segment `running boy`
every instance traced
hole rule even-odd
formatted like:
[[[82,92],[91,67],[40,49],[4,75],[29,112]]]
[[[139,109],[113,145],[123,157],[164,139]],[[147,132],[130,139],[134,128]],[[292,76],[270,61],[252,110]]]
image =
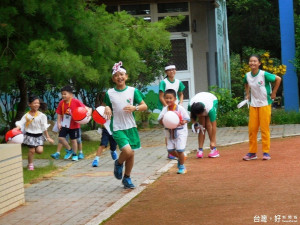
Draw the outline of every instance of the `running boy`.
[[[135,111],[143,111],[147,110],[147,106],[143,100],[141,92],[135,88],[126,85],[126,81],[128,78],[126,71],[122,66],[122,61],[114,65],[112,73],[112,79],[116,86],[115,88],[109,89],[106,93],[104,101],[106,105],[104,114],[110,119],[111,117],[111,123],[110,127],[113,134],[113,137],[117,143],[121,152],[119,156],[119,159],[115,160],[114,167],[114,175],[117,179],[121,180],[125,188],[135,188],[135,186],[132,182],[130,176],[134,161],[134,151],[141,148],[140,141],[133,113]],[[123,178],[123,164],[125,161],[125,172]]]
[[[77,139],[79,135],[80,124],[75,122],[72,118],[72,111],[79,107],[85,107],[88,111],[88,115],[91,115],[92,109],[85,106],[82,102],[75,98],[73,98],[73,90],[70,86],[66,86],[61,89],[62,100],[59,103],[57,110],[56,108],[57,118],[57,124],[59,131],[59,142],[67,149],[67,153],[64,159],[69,159],[71,156],[73,161],[78,161],[77,148],[78,150]],[[65,138],[69,134],[71,141],[72,149]]]
[[[184,165],[185,157],[184,152],[186,144],[188,133],[187,124],[190,120],[190,118],[186,110],[180,105],[178,105],[174,102],[176,102],[176,94],[175,90],[171,89],[169,89],[164,92],[164,99],[167,105],[168,106],[164,107],[159,116],[158,119],[162,125],[162,122],[163,118],[167,111],[175,111],[179,112],[182,116],[183,119],[179,123],[177,128],[173,129],[173,130],[165,128],[165,134],[167,141],[167,151],[178,158],[178,174],[183,174],[187,172],[187,171]]]

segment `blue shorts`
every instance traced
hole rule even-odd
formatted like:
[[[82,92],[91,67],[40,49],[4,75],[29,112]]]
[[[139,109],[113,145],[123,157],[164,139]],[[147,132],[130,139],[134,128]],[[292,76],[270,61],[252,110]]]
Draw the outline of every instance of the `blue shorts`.
[[[62,137],[66,138],[68,134],[70,138],[72,140],[77,139],[81,136],[79,130],[80,130],[79,128],[75,129],[71,129],[63,127],[62,127],[60,131],[59,132],[59,137]]]
[[[107,130],[104,128],[102,128],[102,135],[101,139],[100,146],[104,146],[107,147],[108,145],[108,141],[110,144],[110,150],[115,151],[117,147],[117,143],[116,142],[113,138],[113,136],[109,134]]]

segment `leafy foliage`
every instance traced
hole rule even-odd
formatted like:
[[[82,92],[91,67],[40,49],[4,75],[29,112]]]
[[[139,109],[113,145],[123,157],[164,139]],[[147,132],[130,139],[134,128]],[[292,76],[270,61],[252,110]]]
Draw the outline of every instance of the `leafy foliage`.
[[[242,56],[244,46],[250,46],[259,49],[267,49],[271,51],[272,55],[275,55],[275,57],[280,58],[281,51],[280,46],[280,34],[279,17],[278,0],[262,0],[258,1],[252,0],[228,0],[226,1],[228,13],[228,21],[229,35],[230,47],[231,51],[239,54]]]
[[[115,62],[122,61],[129,74],[129,84],[142,89],[154,80],[161,73],[171,47],[169,39],[170,35],[166,28],[177,24],[184,18],[167,18],[155,23],[149,23],[140,18],[136,18],[124,12],[111,14],[106,11],[104,6],[97,6],[82,0],[57,0],[45,1],[41,0],[21,1],[2,0],[0,6],[0,79],[6,81],[0,83],[0,95],[11,90],[16,90],[19,95],[19,102],[15,119],[19,119],[24,113],[27,103],[27,93],[34,93],[42,96],[45,91],[50,91],[54,88],[58,89],[67,84],[72,84],[78,94],[95,93],[94,98],[90,96],[80,96],[84,99],[88,99],[88,104],[97,105],[101,100],[101,93],[111,86],[111,68]]]
[[[291,111],[287,112],[282,109],[277,109],[272,111],[271,124],[300,124],[300,114],[299,112]]]
[[[230,56],[230,65],[231,83],[231,89],[232,95],[237,97],[244,98],[244,86],[242,77],[245,75],[241,72],[242,68],[241,58],[239,54],[233,53]]]
[[[216,96],[218,100],[218,114],[224,114],[230,111],[232,111],[236,109],[237,105],[240,101],[240,98],[233,97],[230,91],[230,90],[223,88],[219,88],[216,86],[211,86],[210,88],[210,92]]]
[[[296,54],[294,62],[294,64],[297,70],[298,78],[300,77],[300,72],[299,74],[300,68],[300,0],[294,0],[295,14],[294,18],[295,22],[295,34],[296,50]],[[300,82],[300,79],[298,79],[298,82]]]
[[[250,47],[243,47],[243,58],[241,58],[240,54],[232,53],[231,56],[231,62],[230,66],[231,72],[231,82],[232,92],[234,96],[244,98],[244,86],[243,79],[246,73],[250,71],[249,64],[248,66],[249,57],[253,54],[260,55],[262,63],[261,68],[266,71],[277,75],[282,77],[286,72],[286,66],[281,64],[279,59],[270,57],[270,52],[265,50],[257,49]],[[282,94],[282,85],[279,89],[278,94],[280,97]]]
[[[241,71],[242,73],[243,74],[244,74],[250,71],[250,69],[248,63],[249,58],[252,54],[256,54],[260,55],[261,59],[261,68],[264,70],[273,74],[275,74],[281,77],[286,73],[286,65],[280,64],[280,60],[276,58],[270,58],[270,52],[263,50],[257,50],[254,48],[244,48],[244,55],[246,56],[246,60],[244,60]]]
[[[218,127],[230,127],[243,126],[247,126],[249,118],[249,114],[248,109],[247,107],[242,107],[244,108],[238,109],[237,108],[224,114],[218,113],[218,117],[217,122]]]

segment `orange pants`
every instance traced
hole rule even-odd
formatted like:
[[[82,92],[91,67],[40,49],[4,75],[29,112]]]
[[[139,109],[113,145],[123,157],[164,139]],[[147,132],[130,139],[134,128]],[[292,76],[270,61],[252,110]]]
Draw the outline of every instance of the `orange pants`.
[[[262,149],[264,153],[269,153],[270,149],[270,127],[269,127],[271,119],[271,105],[267,105],[269,106],[259,107],[251,107],[250,105],[249,118],[249,122],[248,126],[249,134],[249,148],[250,148],[249,152],[252,153],[257,153],[257,135],[259,127],[260,127],[262,140]]]

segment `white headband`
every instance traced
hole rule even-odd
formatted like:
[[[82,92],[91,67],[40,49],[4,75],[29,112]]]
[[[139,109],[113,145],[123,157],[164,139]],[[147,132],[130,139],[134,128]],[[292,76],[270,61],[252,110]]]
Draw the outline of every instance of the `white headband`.
[[[119,61],[119,63],[115,63],[112,69],[113,69],[112,75],[113,75],[118,72],[121,72],[126,73],[126,70],[123,68],[121,68],[122,64],[122,61]]]
[[[165,67],[165,71],[172,69],[176,69],[175,65],[170,65]]]

